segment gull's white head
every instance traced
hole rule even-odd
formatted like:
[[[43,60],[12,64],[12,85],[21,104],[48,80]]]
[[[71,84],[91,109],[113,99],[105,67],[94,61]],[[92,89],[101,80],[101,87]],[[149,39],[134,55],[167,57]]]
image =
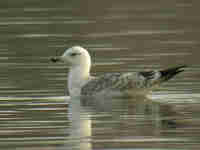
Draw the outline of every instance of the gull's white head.
[[[65,51],[62,56],[51,58],[51,61],[55,62],[60,61],[61,61],[71,66],[70,67],[70,68],[68,76],[68,88],[71,96],[72,95],[77,95],[78,92],[80,95],[80,90],[83,85],[89,80],[90,76],[91,59],[89,54],[87,50],[82,47],[78,46],[73,46]]]
[[[89,54],[87,50],[82,47],[78,46],[74,46],[66,50],[62,56],[60,58],[63,62],[67,63],[71,66],[73,67],[78,66],[86,66],[90,68],[91,64],[91,59]]]

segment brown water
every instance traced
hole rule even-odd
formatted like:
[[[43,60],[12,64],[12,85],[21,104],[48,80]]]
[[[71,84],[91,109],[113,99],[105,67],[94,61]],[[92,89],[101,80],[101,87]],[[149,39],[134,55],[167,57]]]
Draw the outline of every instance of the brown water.
[[[200,122],[199,117],[200,97],[199,93],[200,89],[199,77],[200,73],[199,48],[200,31],[199,6],[200,2],[195,0],[185,1],[177,0],[171,1],[161,0],[147,1],[143,0],[137,1],[119,1],[115,0],[105,1],[86,0],[82,1],[54,1],[24,0],[14,1],[9,0],[0,2],[0,86],[0,150],[55,150],[86,149],[103,150],[107,149],[118,150],[155,150],[176,150],[180,149],[199,150],[200,144]],[[88,49],[92,56],[94,65],[92,69],[92,74],[99,75],[109,72],[123,72],[165,68],[177,65],[184,64],[189,66],[187,70],[155,91],[148,98],[138,97],[131,99],[113,99],[89,100],[71,99],[63,97],[67,92],[66,86],[67,68],[61,64],[54,64],[49,61],[50,56],[60,55],[70,46],[79,45]]]

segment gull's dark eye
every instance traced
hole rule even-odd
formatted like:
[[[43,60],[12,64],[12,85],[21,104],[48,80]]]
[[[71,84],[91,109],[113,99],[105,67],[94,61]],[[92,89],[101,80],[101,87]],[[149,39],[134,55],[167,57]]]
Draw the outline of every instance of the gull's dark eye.
[[[78,54],[76,53],[71,53],[70,56],[76,56]]]
[[[71,53],[70,56],[74,57],[74,56],[82,54],[80,53]]]

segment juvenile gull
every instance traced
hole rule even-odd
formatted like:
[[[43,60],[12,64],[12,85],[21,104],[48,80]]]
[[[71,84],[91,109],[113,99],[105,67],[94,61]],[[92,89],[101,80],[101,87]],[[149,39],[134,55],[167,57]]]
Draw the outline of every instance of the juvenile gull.
[[[87,50],[79,46],[75,46],[66,50],[62,56],[52,58],[51,60],[54,62],[61,61],[70,65],[68,77],[68,89],[71,96],[99,96],[97,95],[104,96],[133,96],[137,94],[144,94],[152,90],[155,86],[159,85],[164,82],[167,81],[177,74],[183,71],[184,65],[176,67],[158,71],[159,70],[151,71],[134,72],[120,73],[110,73],[96,77],[90,75],[91,62],[91,58]]]

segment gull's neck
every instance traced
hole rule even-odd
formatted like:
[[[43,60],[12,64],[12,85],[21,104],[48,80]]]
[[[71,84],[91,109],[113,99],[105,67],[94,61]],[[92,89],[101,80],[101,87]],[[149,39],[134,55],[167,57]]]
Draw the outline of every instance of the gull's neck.
[[[81,89],[82,86],[87,83],[90,77],[90,65],[79,65],[77,66],[71,66],[70,71],[69,69],[68,82],[68,88],[70,95],[70,96],[75,95],[80,95]]]

